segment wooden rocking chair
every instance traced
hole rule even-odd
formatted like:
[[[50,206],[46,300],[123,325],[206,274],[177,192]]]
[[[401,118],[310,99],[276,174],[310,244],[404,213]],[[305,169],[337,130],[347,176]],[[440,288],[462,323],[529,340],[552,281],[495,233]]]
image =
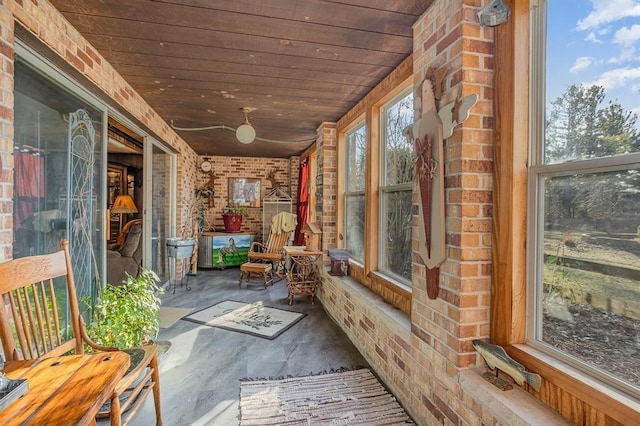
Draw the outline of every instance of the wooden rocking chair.
[[[104,347],[96,344],[87,336],[79,309],[67,240],[61,242],[62,250],[48,255],[41,255],[19,258],[0,264],[0,302],[0,338],[5,358],[10,361],[15,360],[43,358],[63,355],[69,353],[84,354],[84,343],[100,351],[113,351],[119,349]],[[148,394],[153,391],[155,406],[156,424],[161,426],[159,375],[156,344],[124,351],[131,356],[131,365],[111,396],[110,411],[103,414],[111,418],[111,425],[126,424],[137,411]],[[71,324],[67,331],[62,322],[66,315],[64,306],[58,306],[58,302],[68,300]],[[127,408],[131,408],[123,423],[121,417]]]
[[[249,262],[268,262],[272,264],[273,270],[280,279],[284,278],[284,262],[285,258],[284,247],[290,240],[294,230],[280,230],[280,232],[273,232],[273,225],[272,231],[269,235],[266,243],[252,242],[248,255]],[[272,224],[279,219],[278,215],[289,215],[294,216],[289,213],[281,212],[272,218]]]

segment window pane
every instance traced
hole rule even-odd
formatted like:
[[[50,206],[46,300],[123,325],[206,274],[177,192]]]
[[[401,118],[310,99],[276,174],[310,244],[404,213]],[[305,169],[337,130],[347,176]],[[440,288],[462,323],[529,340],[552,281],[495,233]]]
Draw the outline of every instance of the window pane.
[[[595,158],[640,151],[640,141],[637,118],[639,73],[638,68],[628,67],[628,62],[634,60],[634,52],[640,45],[640,37],[634,34],[640,23],[640,17],[622,11],[618,13],[614,2],[603,2],[601,7],[591,5],[600,3],[589,0],[547,1],[548,16],[546,41],[546,125],[544,159],[545,163],[556,163],[569,160]]]
[[[640,352],[638,344],[640,337],[640,202],[640,169],[630,169],[620,171],[544,178],[544,262],[541,266],[543,273],[541,312],[541,340],[593,367],[603,370],[630,384],[640,387]]]
[[[152,148],[152,183],[153,205],[151,214],[152,218],[152,254],[152,258],[151,269],[156,272],[163,283],[169,278],[167,265],[169,260],[165,249],[166,245],[166,240],[171,234],[171,197],[167,196],[170,192],[171,166],[172,155],[154,145]]]
[[[364,241],[365,199],[364,195],[365,185],[366,157],[366,128],[365,124],[360,124],[346,135],[345,192],[345,248],[355,260],[363,261],[364,257]]]
[[[13,258],[49,253],[60,250],[60,242],[63,238],[68,240],[78,297],[90,303],[96,296],[100,283],[99,274],[102,268],[102,250],[106,236],[102,228],[105,213],[102,209],[102,195],[104,154],[102,149],[103,112],[92,107],[84,100],[72,94],[32,68],[19,58],[15,66],[15,135],[14,158],[14,233]]]
[[[364,191],[365,187],[366,145],[366,126],[363,124],[347,134],[346,164],[345,171],[345,192]]]
[[[382,185],[392,185],[412,182],[413,177],[412,146],[409,140],[404,136],[403,131],[409,124],[413,122],[413,93],[411,92],[393,104],[384,108],[384,141],[383,149],[385,162],[384,163],[385,168]]]
[[[412,190],[404,190],[402,191],[392,191],[383,193],[384,216],[382,217],[384,230],[381,234],[381,240],[383,245],[382,268],[387,270],[400,277],[410,280],[411,276],[412,250],[411,240],[412,222]]]
[[[345,247],[353,258],[363,262],[364,254],[364,240],[365,218],[365,197],[363,192],[358,194],[352,194],[345,197],[345,212],[346,216],[345,229]]]

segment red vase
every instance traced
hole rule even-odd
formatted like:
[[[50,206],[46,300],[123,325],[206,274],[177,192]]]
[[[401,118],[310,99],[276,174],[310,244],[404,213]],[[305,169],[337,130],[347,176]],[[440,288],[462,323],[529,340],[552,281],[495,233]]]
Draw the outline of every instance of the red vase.
[[[240,232],[243,216],[234,214],[224,214],[222,215],[224,223],[225,232]]]

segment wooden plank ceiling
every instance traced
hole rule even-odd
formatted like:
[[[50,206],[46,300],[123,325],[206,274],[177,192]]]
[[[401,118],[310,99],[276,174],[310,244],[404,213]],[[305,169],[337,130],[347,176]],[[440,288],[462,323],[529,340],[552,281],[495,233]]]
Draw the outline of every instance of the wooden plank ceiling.
[[[284,157],[299,154],[310,145],[321,122],[338,120],[412,52],[412,25],[430,4],[431,0],[389,1],[385,0],[50,0],[62,13],[168,123],[187,128],[223,125],[235,128],[244,122],[243,106],[254,109],[248,117],[259,138],[289,142],[279,143],[257,140],[249,145],[240,144],[232,131],[221,129],[178,133],[201,155]]]

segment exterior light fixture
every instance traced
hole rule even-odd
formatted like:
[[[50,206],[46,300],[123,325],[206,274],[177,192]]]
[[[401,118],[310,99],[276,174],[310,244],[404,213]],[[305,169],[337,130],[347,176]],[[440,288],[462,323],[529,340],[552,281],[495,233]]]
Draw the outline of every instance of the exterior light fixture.
[[[247,144],[251,143],[256,139],[256,134],[255,130],[250,123],[247,115],[252,109],[245,107],[241,109],[245,115],[245,122],[236,129],[236,137],[240,143]]]

